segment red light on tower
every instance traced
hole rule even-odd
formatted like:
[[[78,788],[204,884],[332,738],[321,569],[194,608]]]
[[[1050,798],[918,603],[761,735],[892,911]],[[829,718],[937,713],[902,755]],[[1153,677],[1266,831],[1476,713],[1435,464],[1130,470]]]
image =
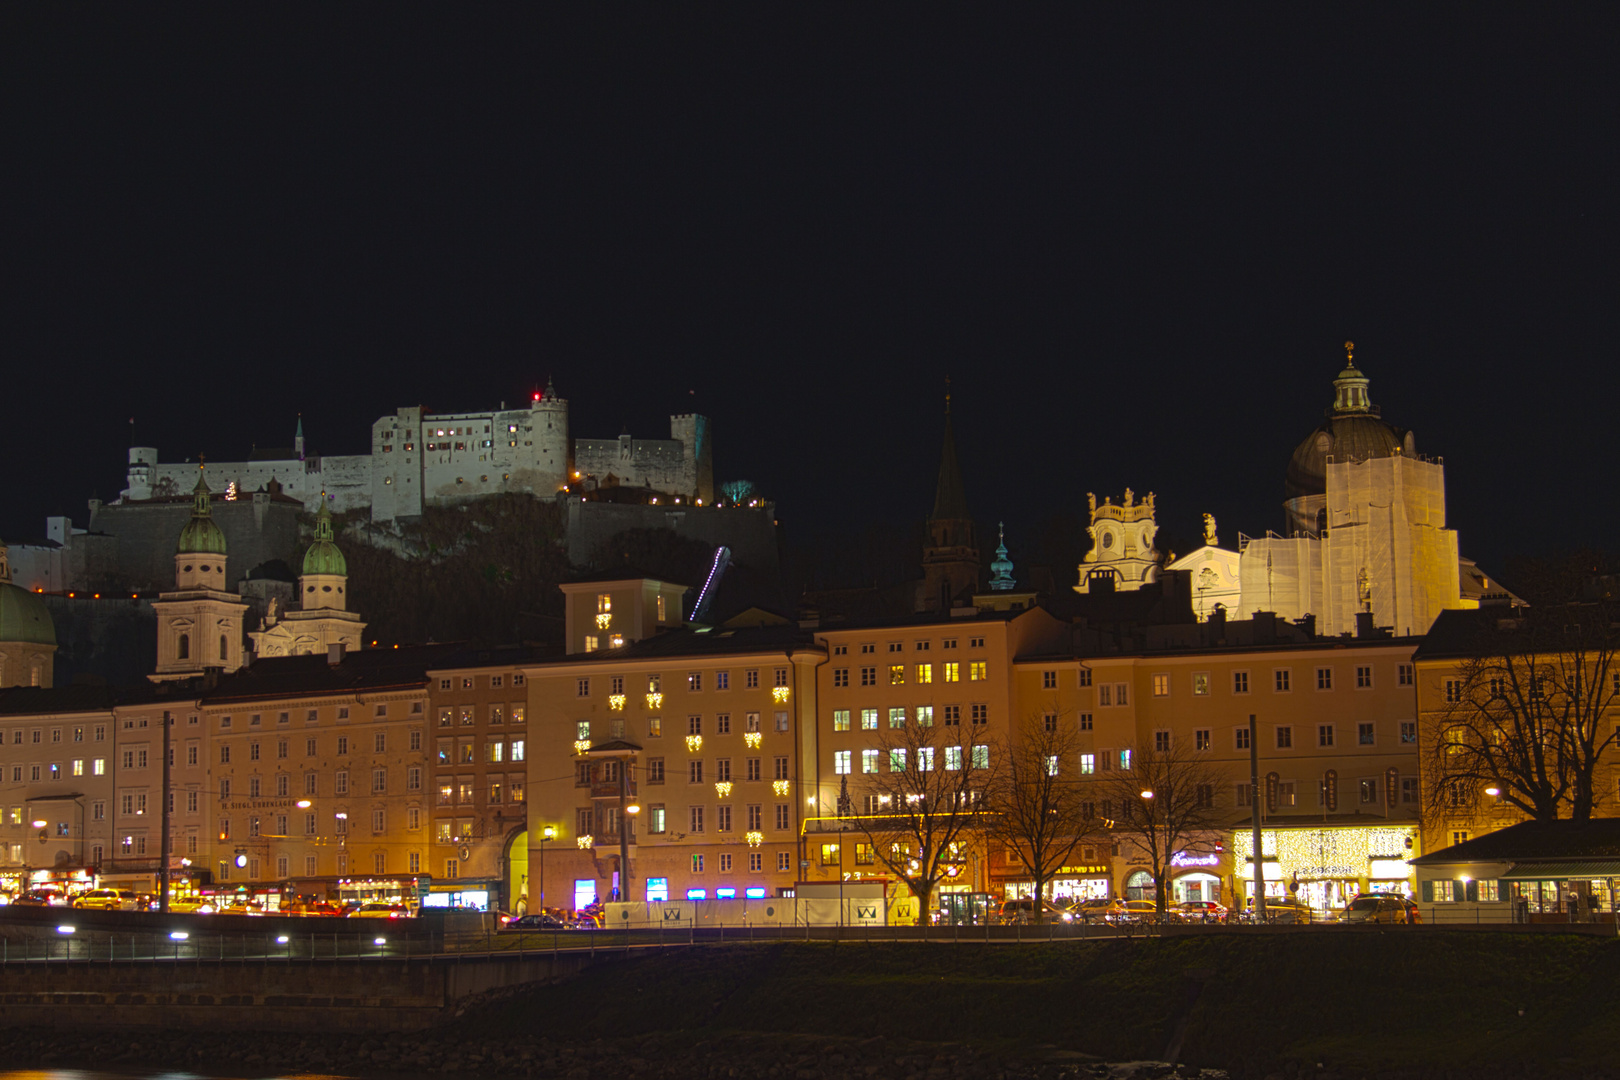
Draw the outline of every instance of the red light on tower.
[[[536,401],[540,400],[541,396],[540,393],[537,392],[533,394],[532,400]]]

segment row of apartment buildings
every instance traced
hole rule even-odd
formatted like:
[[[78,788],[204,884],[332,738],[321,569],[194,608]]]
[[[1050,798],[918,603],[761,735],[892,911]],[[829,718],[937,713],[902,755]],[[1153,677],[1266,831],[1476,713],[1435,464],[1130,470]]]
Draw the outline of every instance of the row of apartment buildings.
[[[1277,619],[1153,621],[1142,612],[1186,605],[1186,581],[1171,573],[1149,590],[1079,599],[1080,609],[1054,612],[1018,596],[985,597],[982,605],[900,620],[804,627],[757,611],[717,627],[682,625],[679,587],[641,577],[567,585],[567,647],[483,649],[438,645],[264,659],[232,674],[123,692],[84,686],[0,690],[0,889],[91,877],[152,888],[166,808],[175,873],[262,895],[400,896],[431,903],[574,907],[616,895],[622,851],[630,857],[630,898],[780,896],[803,882],[883,878],[848,819],[875,810],[888,763],[883,739],[909,724],[959,730],[964,753],[942,767],[983,768],[1036,720],[1074,731],[1074,754],[1053,766],[1080,784],[1130,767],[1133,749],[1188,747],[1225,778],[1210,796],[1225,826],[1212,850],[1175,866],[1172,898],[1241,901],[1252,873],[1249,717],[1255,716],[1261,774],[1267,777],[1263,871],[1269,886],[1330,906],[1362,890],[1409,888],[1408,857],[1457,837],[1424,832],[1419,762],[1425,702],[1443,699],[1447,670],[1415,661],[1419,639],[1367,635],[1323,638]],[[1057,876],[1058,896],[1143,895],[1151,886],[1131,847],[1101,837]],[[1029,874],[994,845],[978,844],[949,888],[1015,897],[1030,890]],[[166,804],[161,770],[166,716],[170,773]]]

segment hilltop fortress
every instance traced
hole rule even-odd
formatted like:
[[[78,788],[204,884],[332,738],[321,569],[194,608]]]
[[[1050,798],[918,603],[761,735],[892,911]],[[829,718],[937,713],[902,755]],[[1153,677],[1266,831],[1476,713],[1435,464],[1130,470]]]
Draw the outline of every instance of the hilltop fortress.
[[[324,490],[338,512],[368,508],[373,523],[420,517],[424,507],[450,505],[484,496],[515,492],[550,498],[563,491],[619,486],[645,489],[705,506],[716,501],[709,419],[697,414],[672,415],[669,440],[636,439],[625,433],[614,439],[570,439],[568,405],[550,384],[524,408],[448,414],[425,413],[420,407],[403,408],[373,423],[370,454],[328,456],[306,453],[301,420],[291,448],[255,450],[246,461],[205,463],[202,472],[211,489],[245,497],[255,492],[278,493],[312,506]],[[195,480],[196,462],[160,462],[156,447],[132,447],[129,452],[128,485],[121,493],[121,503],[137,503],[183,496]]]

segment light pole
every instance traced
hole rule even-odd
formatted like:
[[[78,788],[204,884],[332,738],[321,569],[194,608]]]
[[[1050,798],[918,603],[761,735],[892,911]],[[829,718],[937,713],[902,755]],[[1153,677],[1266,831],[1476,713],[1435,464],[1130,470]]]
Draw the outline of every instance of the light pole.
[[[545,843],[555,838],[556,830],[552,825],[545,825],[541,831],[540,838],[540,887],[539,891],[540,903],[540,912],[545,912],[545,878],[544,871]]]

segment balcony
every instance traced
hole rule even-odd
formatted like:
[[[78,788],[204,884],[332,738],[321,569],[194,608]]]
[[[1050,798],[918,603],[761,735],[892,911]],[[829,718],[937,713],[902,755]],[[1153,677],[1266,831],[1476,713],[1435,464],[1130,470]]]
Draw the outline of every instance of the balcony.
[[[596,799],[617,799],[620,794],[620,784],[618,780],[610,781],[596,781],[591,784],[591,798]],[[628,797],[634,799],[637,794],[637,785],[635,781],[631,781],[628,786]]]

